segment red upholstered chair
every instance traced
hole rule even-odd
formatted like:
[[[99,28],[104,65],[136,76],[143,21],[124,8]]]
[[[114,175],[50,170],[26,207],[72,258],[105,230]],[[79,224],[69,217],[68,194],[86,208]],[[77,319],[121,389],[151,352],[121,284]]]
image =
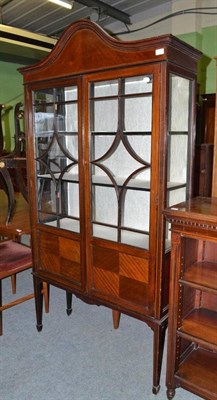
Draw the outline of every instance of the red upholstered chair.
[[[7,309],[30,299],[34,297],[33,293],[27,295],[19,298],[6,304],[2,305],[2,279],[9,277],[12,277],[12,292],[16,294],[16,274],[29,268],[31,268],[32,264],[32,259],[31,248],[12,240],[0,241],[0,336],[3,332],[2,325],[2,312]]]

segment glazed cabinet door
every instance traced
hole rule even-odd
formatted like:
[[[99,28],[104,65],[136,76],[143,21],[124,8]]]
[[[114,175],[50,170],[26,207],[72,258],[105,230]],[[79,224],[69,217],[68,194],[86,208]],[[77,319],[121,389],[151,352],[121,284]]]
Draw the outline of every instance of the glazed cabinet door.
[[[189,178],[191,151],[192,119],[191,103],[193,94],[192,80],[179,75],[172,71],[168,72],[168,82],[164,77],[165,69],[157,64],[135,70],[121,71],[119,75],[110,74],[92,75],[87,77],[89,117],[87,125],[89,148],[87,156],[89,165],[88,182],[90,197],[89,233],[90,253],[88,257],[88,276],[89,290],[97,296],[141,313],[152,313],[155,306],[155,285],[162,288],[156,296],[162,296],[159,302],[159,310],[166,313],[168,302],[169,262],[168,252],[170,248],[169,226],[165,227],[162,215],[163,204],[173,205],[189,196]],[[167,106],[169,110],[169,119],[166,118]],[[166,235],[166,241],[162,240]]]
[[[155,220],[150,221],[151,207],[155,216],[156,180],[151,181],[153,126],[153,86],[154,68],[143,68],[142,69],[123,71],[116,73],[115,78],[111,73],[94,76],[88,76],[86,83],[88,87],[88,94],[89,116],[87,124],[88,138],[90,145],[88,154],[90,182],[88,182],[90,195],[89,234],[90,251],[88,259],[88,279],[89,289],[94,295],[114,303],[142,312],[148,308],[148,291],[150,278],[149,266],[150,233],[155,231]]]
[[[65,85],[41,86],[32,92],[33,116],[34,158],[35,182],[36,195],[35,199],[36,211],[36,220],[38,247],[38,269],[43,273],[53,274],[55,279],[68,280],[78,286],[82,286],[82,259],[81,222],[82,218],[81,203],[81,178],[80,165],[81,143],[79,112],[79,81]]]

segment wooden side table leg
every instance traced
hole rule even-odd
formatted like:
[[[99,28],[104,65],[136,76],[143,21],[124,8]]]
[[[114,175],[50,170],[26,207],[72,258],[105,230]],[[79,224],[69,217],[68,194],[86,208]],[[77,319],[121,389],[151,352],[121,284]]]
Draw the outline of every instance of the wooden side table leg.
[[[160,388],[160,380],[162,364],[164,346],[165,338],[165,334],[167,326],[167,322],[166,322],[162,325],[156,325],[154,328],[154,334],[153,365],[153,386],[152,391],[155,395],[159,392]]]

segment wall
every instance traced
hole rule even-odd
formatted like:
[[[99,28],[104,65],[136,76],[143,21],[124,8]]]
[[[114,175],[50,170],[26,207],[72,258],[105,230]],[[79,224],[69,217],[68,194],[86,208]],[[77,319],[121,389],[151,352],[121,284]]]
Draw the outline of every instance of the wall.
[[[24,98],[23,89],[23,85],[22,83],[23,79],[21,74],[16,70],[23,65],[14,63],[1,61],[0,64],[0,85],[1,89],[0,94],[0,103],[5,105],[5,111],[2,112],[3,120],[3,131],[5,134],[5,148],[8,150],[12,150],[14,145],[14,139],[13,141],[14,131],[14,120],[13,110],[9,108],[14,106],[15,104],[21,101],[22,103]]]
[[[214,27],[203,28],[201,33],[192,33],[179,35],[179,38],[193,46],[202,51],[203,55],[199,63],[198,68],[198,81],[200,85],[200,94],[206,94],[215,93],[216,83],[216,63],[213,57],[217,56],[217,26],[212,26]]]
[[[132,20],[133,24],[129,27],[130,31],[138,30],[136,32],[123,34],[127,30],[124,25],[120,31],[117,22],[109,26],[109,31],[119,33],[115,36],[122,40],[134,40],[166,34],[173,34],[194,47],[203,52],[203,56],[198,65],[198,80],[200,84],[200,94],[211,93],[215,93],[216,81],[216,71],[214,57],[217,56],[217,15],[203,14],[198,13],[199,8],[210,7],[217,7],[217,0],[172,0],[150,10],[145,13],[135,16]],[[186,10],[198,8],[198,11],[190,13]],[[179,11],[180,15],[174,15]],[[209,10],[213,12],[214,10]]]

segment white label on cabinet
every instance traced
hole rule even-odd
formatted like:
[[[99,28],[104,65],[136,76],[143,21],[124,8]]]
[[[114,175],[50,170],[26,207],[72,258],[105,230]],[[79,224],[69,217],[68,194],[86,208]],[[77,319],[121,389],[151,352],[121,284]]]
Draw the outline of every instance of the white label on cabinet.
[[[164,53],[164,48],[160,48],[155,50],[155,55],[163,55]]]

